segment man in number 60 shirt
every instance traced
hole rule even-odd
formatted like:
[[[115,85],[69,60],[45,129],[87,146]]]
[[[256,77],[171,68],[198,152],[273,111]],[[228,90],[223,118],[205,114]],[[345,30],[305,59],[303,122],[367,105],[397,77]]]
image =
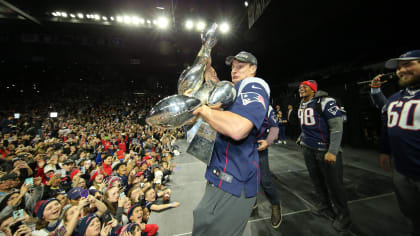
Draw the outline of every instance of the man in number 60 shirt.
[[[391,59],[386,62],[385,66],[390,69],[396,69],[396,73],[399,78],[399,85],[405,88],[390,97],[383,108],[383,123],[382,142],[380,158],[380,164],[386,170],[390,170],[390,157],[392,156],[395,167],[393,175],[393,180],[396,190],[396,194],[401,211],[405,216],[411,220],[413,226],[412,235],[420,236],[420,129],[420,50],[414,50],[406,53],[397,58]]]
[[[343,162],[340,150],[343,126],[343,120],[341,112],[334,99],[327,96],[327,93],[323,91],[318,91],[316,81],[310,80],[301,83],[299,87],[299,94],[302,100],[298,111],[298,115],[301,125],[301,135],[298,139],[302,147],[305,162],[319,201],[316,205],[317,209],[312,212],[330,219],[334,219],[332,226],[339,231],[348,231],[351,225],[351,221],[343,183]],[[337,217],[332,207],[332,202],[337,210]]]

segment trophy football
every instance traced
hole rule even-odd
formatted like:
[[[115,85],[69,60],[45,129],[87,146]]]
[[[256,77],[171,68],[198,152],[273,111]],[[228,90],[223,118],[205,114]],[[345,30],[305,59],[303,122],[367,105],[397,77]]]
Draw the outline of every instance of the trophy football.
[[[192,65],[186,68],[181,74],[178,80],[178,94],[167,97],[158,102],[150,111],[145,120],[150,126],[174,129],[186,125],[191,127],[187,132],[187,139],[188,145],[187,152],[207,164],[210,162],[217,133],[210,125],[200,118],[197,119],[193,125],[192,124],[195,118],[192,114],[194,110],[204,104],[211,106],[221,105],[222,107],[226,107],[233,103],[236,97],[236,91],[232,82],[226,81],[219,81],[216,76],[205,76],[207,72],[211,74],[212,69],[209,63],[211,56],[211,51],[217,41],[216,37],[218,26],[215,22],[206,32],[201,34],[202,44],[201,48]]]

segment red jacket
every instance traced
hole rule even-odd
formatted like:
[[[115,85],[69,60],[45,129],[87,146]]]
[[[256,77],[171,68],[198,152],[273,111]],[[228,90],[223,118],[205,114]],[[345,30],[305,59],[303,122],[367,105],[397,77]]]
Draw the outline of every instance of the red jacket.
[[[110,176],[112,173],[112,166],[110,165],[106,165],[103,161],[102,164],[103,169],[107,175],[108,176]]]

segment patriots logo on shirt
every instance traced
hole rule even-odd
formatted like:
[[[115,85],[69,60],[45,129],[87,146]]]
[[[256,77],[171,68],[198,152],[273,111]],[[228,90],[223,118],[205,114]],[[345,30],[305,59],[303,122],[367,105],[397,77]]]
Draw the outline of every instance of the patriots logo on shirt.
[[[328,113],[329,111],[332,115],[336,115],[339,110],[340,110],[338,106],[336,105],[337,106],[333,106],[329,108],[328,109]]]
[[[244,92],[246,93],[241,93],[241,98],[243,105],[247,105],[254,102],[258,102],[260,103],[266,108],[265,102],[263,96],[255,92]]]

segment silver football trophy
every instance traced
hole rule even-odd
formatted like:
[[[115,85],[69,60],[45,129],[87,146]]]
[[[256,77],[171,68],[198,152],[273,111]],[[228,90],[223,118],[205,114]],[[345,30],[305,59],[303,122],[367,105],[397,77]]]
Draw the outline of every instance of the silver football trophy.
[[[228,106],[233,103],[236,97],[236,91],[232,82],[224,81],[219,81],[216,77],[212,79],[205,78],[205,74],[209,66],[211,50],[215,45],[217,41],[216,37],[218,26],[215,22],[206,32],[201,34],[202,42],[202,46],[192,66],[186,68],[181,74],[178,80],[178,95],[169,96],[161,100],[152,108],[147,116],[146,121],[149,125],[165,128],[177,128],[186,125],[191,127],[187,133],[187,140],[189,144],[187,152],[193,155],[208,165],[210,161],[217,133],[208,123],[199,118],[192,124],[194,120],[193,111],[203,104],[211,106],[221,105],[222,108]]]

